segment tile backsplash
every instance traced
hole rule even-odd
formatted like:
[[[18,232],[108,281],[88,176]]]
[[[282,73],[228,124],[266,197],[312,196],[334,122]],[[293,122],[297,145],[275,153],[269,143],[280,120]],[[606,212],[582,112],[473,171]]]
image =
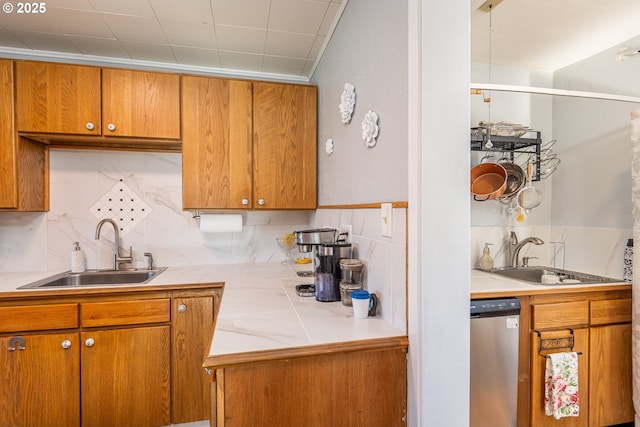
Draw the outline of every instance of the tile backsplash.
[[[292,230],[309,227],[310,211],[274,212],[243,212],[243,231],[238,233],[201,233],[192,212],[182,211],[181,155],[172,153],[148,153],[82,150],[52,150],[50,158],[50,211],[46,213],[0,213],[0,272],[65,270],[70,268],[70,253],[73,242],[78,241],[87,256],[87,268],[111,268],[114,245],[112,227],[103,227],[99,241],[94,239],[96,226],[100,219],[113,217],[108,209],[134,209],[136,216],[129,216],[120,234],[123,253],[132,246],[135,266],[145,266],[144,252],[152,252],[156,265],[165,266],[281,261],[285,256],[274,239]],[[120,201],[120,194],[127,194],[130,198]]]
[[[628,239],[632,237],[632,230],[599,228],[549,226],[517,227],[491,227],[473,226],[471,230],[470,254],[472,267],[477,268],[484,244],[491,243],[490,249],[493,257],[495,267],[501,267],[510,265],[508,240],[510,231],[515,231],[520,240],[530,236],[540,237],[546,243],[538,246],[529,244],[522,249],[520,255],[531,257],[530,265],[553,266],[554,262],[557,267],[616,278],[622,278],[624,266],[623,259],[624,249]]]
[[[277,246],[275,238],[292,231],[314,227],[352,225],[353,256],[363,260],[366,266],[364,282],[367,288],[378,295],[381,315],[406,332],[406,209],[393,209],[393,237],[382,237],[380,209],[319,209],[315,211],[242,211],[244,229],[236,233],[201,233],[192,212],[182,211],[181,154],[80,150],[52,150],[50,154],[50,211],[46,213],[0,212],[0,272],[57,271],[69,269],[72,244],[77,240],[86,255],[88,269],[109,268],[113,265],[114,244],[112,227],[102,227],[99,241],[94,238],[97,224],[101,218],[111,218],[113,210],[135,209],[134,221],[124,219],[120,236],[122,254],[132,246],[135,267],[145,267],[144,252],[152,252],[155,265],[168,267],[213,264],[279,262],[284,259],[284,252]],[[120,194],[129,196],[121,201]]]

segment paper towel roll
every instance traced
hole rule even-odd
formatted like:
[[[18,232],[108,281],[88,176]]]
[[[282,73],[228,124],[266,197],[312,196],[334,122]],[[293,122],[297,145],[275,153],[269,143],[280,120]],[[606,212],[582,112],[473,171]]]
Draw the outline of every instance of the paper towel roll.
[[[200,214],[200,232],[205,233],[234,232],[238,232],[242,231],[242,215],[238,214]]]

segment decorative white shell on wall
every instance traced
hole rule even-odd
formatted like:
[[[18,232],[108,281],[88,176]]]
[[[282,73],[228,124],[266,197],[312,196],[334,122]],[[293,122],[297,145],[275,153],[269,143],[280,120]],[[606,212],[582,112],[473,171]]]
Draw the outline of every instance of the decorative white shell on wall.
[[[325,150],[328,155],[332,154],[334,150],[334,143],[332,139],[330,137],[325,143]]]
[[[378,120],[378,116],[375,112],[370,110],[366,114],[362,122],[362,137],[364,140],[367,147],[371,148],[375,146],[377,142],[377,137],[379,133],[379,128],[377,124]]]
[[[340,114],[342,123],[347,124],[350,122],[354,109],[356,101],[355,87],[349,83],[345,83],[343,91],[341,97],[341,102],[339,106]]]

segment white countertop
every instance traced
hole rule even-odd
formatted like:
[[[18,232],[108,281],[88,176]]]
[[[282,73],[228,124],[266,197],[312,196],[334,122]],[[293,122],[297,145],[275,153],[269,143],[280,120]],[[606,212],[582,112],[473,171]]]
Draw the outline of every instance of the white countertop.
[[[225,282],[224,289],[210,351],[210,357],[258,351],[283,350],[298,347],[394,337],[403,337],[407,335],[379,316],[365,319],[354,319],[352,307],[345,306],[340,302],[325,303],[316,301],[314,297],[299,297],[295,291],[295,285],[302,283],[313,283],[313,277],[305,278],[297,276],[296,270],[310,270],[310,265],[284,266],[278,263],[259,263],[255,264],[235,264],[170,267],[146,284],[137,287]],[[0,292],[14,292],[21,286],[60,273],[59,271],[27,273],[0,273]],[[22,292],[36,293],[41,289],[30,289]],[[126,289],[120,284],[117,289]]]
[[[470,291],[472,295],[479,296],[483,294],[504,294],[504,296],[530,295],[556,292],[590,290],[609,288],[629,287],[631,285],[622,281],[613,283],[583,284],[556,284],[552,285],[534,284],[525,281],[513,279],[507,277],[476,269],[472,269],[470,275]]]

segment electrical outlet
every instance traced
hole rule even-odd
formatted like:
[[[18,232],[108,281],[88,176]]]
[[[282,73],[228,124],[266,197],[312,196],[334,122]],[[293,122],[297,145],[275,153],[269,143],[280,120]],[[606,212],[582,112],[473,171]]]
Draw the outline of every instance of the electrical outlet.
[[[346,238],[346,243],[352,243],[352,225],[342,224],[339,229],[339,233],[347,233]]]
[[[392,237],[393,221],[392,203],[381,203],[381,216],[382,236],[387,237]]]

